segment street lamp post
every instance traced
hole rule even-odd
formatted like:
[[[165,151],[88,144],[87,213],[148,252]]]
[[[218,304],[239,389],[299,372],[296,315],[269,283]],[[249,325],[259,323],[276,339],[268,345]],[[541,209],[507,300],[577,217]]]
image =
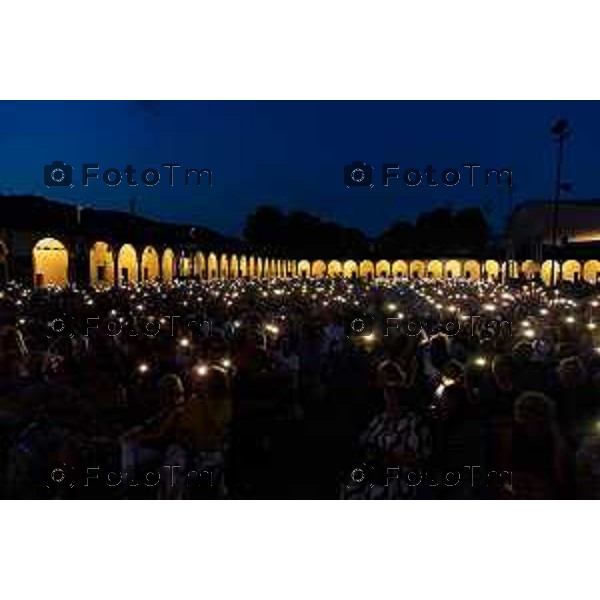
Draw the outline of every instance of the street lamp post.
[[[561,180],[561,175],[564,152],[564,143],[569,134],[568,121],[562,117],[555,122],[550,131],[558,144],[558,150],[554,196],[552,226],[552,241],[553,253],[551,265],[551,280],[553,287],[555,283],[555,260],[557,252],[558,214],[559,203],[561,190],[563,189],[563,184]]]

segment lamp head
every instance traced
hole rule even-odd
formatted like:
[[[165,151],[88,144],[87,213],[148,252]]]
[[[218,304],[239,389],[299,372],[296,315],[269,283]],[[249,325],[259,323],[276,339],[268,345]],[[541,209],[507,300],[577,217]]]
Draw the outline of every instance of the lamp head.
[[[569,132],[567,119],[563,118],[560,118],[553,124],[550,131],[554,136],[562,137],[567,136]]]

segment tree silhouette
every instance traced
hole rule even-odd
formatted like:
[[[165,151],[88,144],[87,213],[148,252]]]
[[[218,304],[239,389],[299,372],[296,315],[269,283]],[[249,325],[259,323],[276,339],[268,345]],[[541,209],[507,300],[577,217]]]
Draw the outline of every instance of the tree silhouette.
[[[417,241],[416,235],[415,226],[409,222],[405,221],[398,221],[382,233],[377,240],[376,245],[377,255],[384,257],[390,257],[403,256],[409,254],[412,249],[414,249]]]
[[[458,248],[462,247],[473,252],[480,253],[484,250],[489,240],[490,234],[490,230],[487,221],[479,208],[466,208],[457,213],[454,217],[453,231],[456,238],[456,245]]]
[[[490,229],[480,208],[465,208],[455,213],[450,207],[437,208],[419,215],[414,226],[408,221],[399,221],[393,224],[375,239],[371,240],[360,229],[344,227],[336,223],[322,220],[318,217],[303,211],[296,211],[286,214],[276,207],[264,205],[259,207],[248,216],[244,232],[245,240],[257,249],[278,256],[286,256],[302,259],[363,258],[368,256],[393,258],[404,256],[443,254],[476,254],[481,252],[489,242]]]
[[[418,242],[418,246],[420,250],[429,250],[433,252],[446,251],[453,247],[454,238],[454,234],[452,230],[453,220],[452,210],[446,208],[438,208],[429,212],[423,213],[417,218],[416,225],[416,235]]]
[[[277,208],[270,206],[259,206],[254,212],[248,215],[244,232],[245,239],[250,245],[254,246],[271,254],[283,254],[286,249],[286,242],[285,240],[287,220],[285,215]]]

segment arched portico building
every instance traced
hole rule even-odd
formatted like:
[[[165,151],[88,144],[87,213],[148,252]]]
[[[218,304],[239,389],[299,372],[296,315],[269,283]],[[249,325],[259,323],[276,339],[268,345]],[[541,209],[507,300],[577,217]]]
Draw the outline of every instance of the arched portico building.
[[[163,251],[162,260],[162,280],[168,283],[172,281],[175,275],[175,254],[171,248],[167,248]]]
[[[481,276],[481,267],[480,263],[476,260],[466,260],[463,266],[464,278],[472,281],[479,280]]]
[[[307,260],[302,260],[299,262],[298,269],[298,276],[304,278],[309,277],[311,274],[311,269],[310,262]]]
[[[137,283],[138,279],[138,262],[137,253],[132,244],[123,244],[119,250],[117,263],[118,275],[118,284],[122,285],[126,285],[130,283]]]
[[[113,250],[110,244],[104,241],[97,241],[91,247],[89,253],[89,261],[90,271],[89,276],[90,284],[95,287],[109,287],[113,285],[115,274]]]
[[[375,264],[376,276],[378,277],[382,277],[386,278],[390,276],[391,272],[391,266],[388,260],[380,260]]]
[[[420,260],[413,260],[409,262],[410,273],[411,278],[423,278],[426,274],[424,261]]]
[[[362,260],[359,266],[359,274],[361,278],[365,278],[370,279],[375,276],[375,268],[373,262],[370,260]]]
[[[343,268],[341,262],[336,260],[329,261],[327,268],[327,275],[331,277],[337,277],[343,274]]]
[[[154,247],[150,246],[146,246],[142,252],[141,271],[141,278],[142,282],[159,280],[160,275],[160,262],[158,253]]]
[[[312,268],[312,277],[323,277],[326,275],[327,269],[325,262],[321,260],[313,261]]]
[[[61,241],[55,238],[46,237],[40,240],[35,244],[32,254],[33,262],[34,284],[37,287],[42,287],[50,285],[64,287],[68,285],[69,281],[68,273],[69,265],[69,257],[67,248]]]

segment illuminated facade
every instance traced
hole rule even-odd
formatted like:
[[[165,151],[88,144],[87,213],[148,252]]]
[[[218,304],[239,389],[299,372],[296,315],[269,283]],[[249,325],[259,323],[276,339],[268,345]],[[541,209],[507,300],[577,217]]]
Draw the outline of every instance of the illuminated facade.
[[[31,281],[34,286],[66,286],[72,283],[101,287],[140,282],[160,281],[169,282],[178,277],[189,277],[202,280],[242,278],[332,277],[360,278],[463,278],[467,280],[504,280],[509,277],[527,280],[539,278],[547,284],[551,284],[552,260],[538,260],[531,256],[508,261],[492,257],[421,257],[405,258],[379,257],[377,261],[366,258],[361,260],[339,257],[332,260],[294,260],[271,256],[208,230],[178,226],[165,225],[130,215],[105,211],[82,211],[39,198],[28,198],[29,202],[38,203],[38,209],[30,209],[14,218],[11,226],[0,229],[0,282],[11,277]],[[555,280],[576,282],[582,280],[594,285],[600,282],[600,249],[583,242],[569,247],[570,253],[555,258]],[[588,238],[593,233],[589,220],[585,225]],[[587,254],[580,251],[587,245]]]
[[[581,252],[590,247],[600,247],[600,200],[586,200],[584,201],[562,201],[557,204],[547,201],[533,201],[525,202],[517,206],[509,218],[507,236],[510,244],[516,255],[537,259],[552,252],[555,235],[558,249],[565,254]]]
[[[177,257],[171,248],[165,248],[160,255],[157,249],[147,245],[142,251],[127,243],[115,248],[103,241],[96,241],[89,251],[89,284],[95,287],[105,287],[113,285],[159,280],[169,282],[176,277],[191,277],[202,280],[239,278],[338,277],[371,279],[376,278],[461,278],[472,281],[483,279],[496,281],[506,279],[509,267],[512,277],[526,280],[539,279],[550,285],[552,267],[550,259],[541,263],[529,259],[522,262],[514,261],[510,264],[494,260],[458,259],[422,259],[387,261],[321,260],[281,261],[281,265],[266,257],[228,255],[223,252],[217,262],[215,253],[209,253],[208,271],[205,266],[204,253],[198,250],[193,256],[180,253]],[[70,265],[72,254],[67,244],[55,238],[45,238],[38,241],[31,250],[33,285],[40,287],[51,285],[64,286],[75,280]],[[583,261],[570,259],[555,262],[555,280],[575,282],[583,280],[591,284],[600,283],[600,261],[594,259]],[[259,264],[258,270],[247,269],[246,265]],[[260,264],[266,265],[261,274]]]

